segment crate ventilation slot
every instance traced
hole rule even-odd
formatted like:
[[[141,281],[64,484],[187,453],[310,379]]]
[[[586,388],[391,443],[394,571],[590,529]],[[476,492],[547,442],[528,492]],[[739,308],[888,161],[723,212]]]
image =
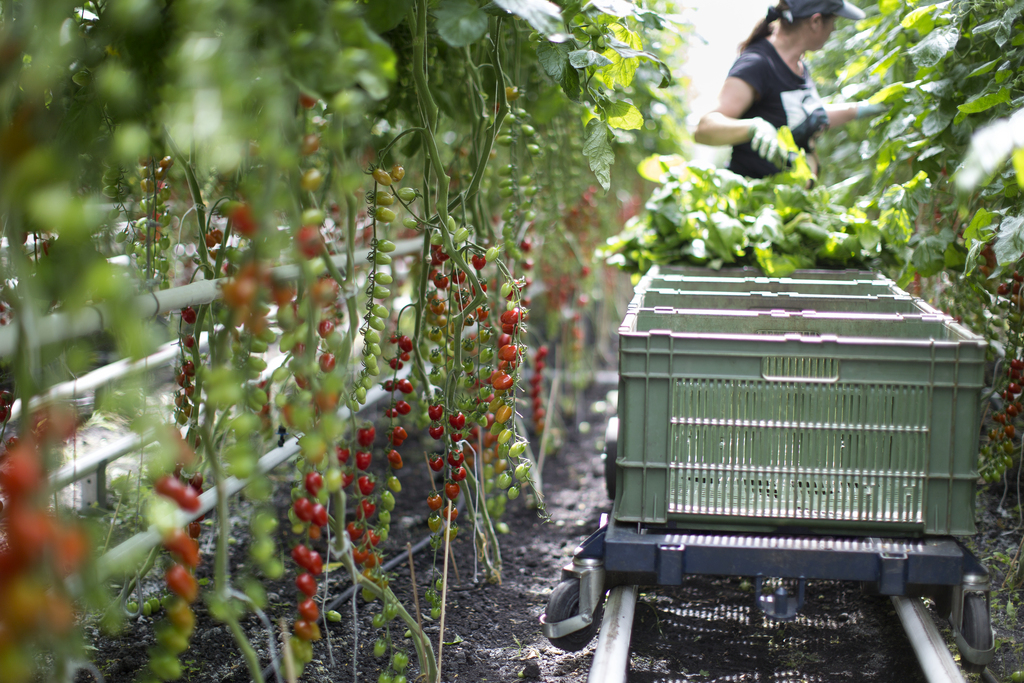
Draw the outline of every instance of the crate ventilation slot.
[[[833,382],[837,382],[839,378],[839,360],[832,358],[799,357],[777,356],[768,356],[762,358],[762,376],[765,380],[776,381]]]

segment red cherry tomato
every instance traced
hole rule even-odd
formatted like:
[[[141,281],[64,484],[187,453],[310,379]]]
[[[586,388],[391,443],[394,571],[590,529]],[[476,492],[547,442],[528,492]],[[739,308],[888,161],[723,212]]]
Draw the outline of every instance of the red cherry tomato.
[[[198,590],[198,585],[194,577],[180,564],[174,564],[167,572],[165,576],[165,580],[170,591],[179,596],[189,603],[194,602],[197,596]]]
[[[311,598],[308,598],[298,604],[298,611],[303,620],[311,622],[316,622],[319,616],[319,611],[317,605]]]
[[[315,578],[312,574],[306,573],[302,573],[295,580],[296,585],[299,590],[306,595],[311,597],[317,593],[317,583]]]
[[[360,492],[365,496],[369,496],[374,491],[375,483],[368,475],[361,475],[357,481]]]
[[[356,451],[356,467],[360,470],[365,470],[369,467],[372,457],[372,453],[365,451]]]

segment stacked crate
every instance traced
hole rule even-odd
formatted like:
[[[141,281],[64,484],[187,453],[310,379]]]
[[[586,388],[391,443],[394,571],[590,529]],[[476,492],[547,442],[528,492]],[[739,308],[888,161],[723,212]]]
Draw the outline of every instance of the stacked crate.
[[[973,533],[980,394],[984,373],[985,341],[931,306],[899,289],[892,280],[864,271],[804,271],[785,278],[763,278],[747,270],[716,273],[656,267],[641,280],[619,331],[619,425],[615,518],[619,521],[700,529],[807,532],[859,535],[957,535]]]

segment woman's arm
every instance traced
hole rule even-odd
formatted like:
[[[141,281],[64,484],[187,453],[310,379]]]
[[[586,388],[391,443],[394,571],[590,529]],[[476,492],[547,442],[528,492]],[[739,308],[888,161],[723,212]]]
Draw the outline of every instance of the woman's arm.
[[[694,135],[694,140],[700,144],[716,146],[730,146],[750,141],[752,137],[751,121],[738,118],[750,108],[755,98],[755,91],[751,85],[739,78],[729,76],[724,83],[719,95],[719,106],[701,117]]]
[[[829,104],[824,106],[829,122],[829,127],[832,128],[844,125],[857,118],[859,104],[843,103],[839,104]]]

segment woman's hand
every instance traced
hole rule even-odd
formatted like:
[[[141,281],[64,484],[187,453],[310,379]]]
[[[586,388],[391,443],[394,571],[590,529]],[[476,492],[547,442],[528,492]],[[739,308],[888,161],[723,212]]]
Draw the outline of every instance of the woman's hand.
[[[788,154],[783,150],[778,141],[778,131],[773,125],[762,118],[756,117],[750,121],[751,148],[760,156],[769,162],[780,168],[785,168],[788,163]]]

